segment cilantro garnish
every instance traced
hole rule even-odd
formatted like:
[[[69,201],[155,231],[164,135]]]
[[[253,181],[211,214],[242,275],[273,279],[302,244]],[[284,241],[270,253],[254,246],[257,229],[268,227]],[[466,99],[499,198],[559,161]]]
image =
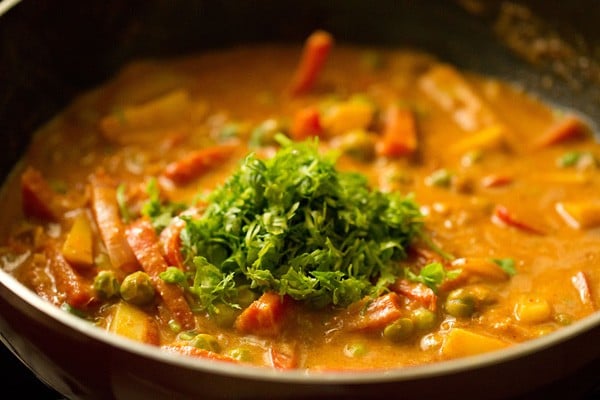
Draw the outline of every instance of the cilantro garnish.
[[[406,278],[412,281],[421,283],[429,287],[435,292],[437,292],[439,286],[446,280],[451,280],[456,278],[460,274],[461,270],[455,270],[447,271],[440,262],[432,262],[422,267],[417,275],[408,268],[405,269],[405,274]]]
[[[160,201],[160,192],[156,181],[153,177],[149,182],[146,189],[149,198],[142,207],[141,214],[151,219],[153,227],[159,232],[167,226],[175,215],[184,210],[185,205],[177,203]]]
[[[501,269],[506,272],[509,276],[513,276],[516,274],[515,261],[511,258],[502,258],[500,259],[493,259],[493,262],[500,266]]]
[[[397,261],[405,259],[408,246],[422,233],[422,218],[417,205],[411,198],[369,189],[364,175],[337,171],[333,154],[320,155],[317,140],[297,143],[278,135],[282,147],[273,158],[264,161],[250,154],[234,174],[208,197],[208,206],[200,217],[181,217],[187,222],[181,236],[188,274],[193,281],[188,287],[203,309],[210,310],[215,302],[235,303],[236,286],[244,284],[259,292],[272,291],[318,306],[331,304],[345,306],[367,295],[379,294],[402,273]]]

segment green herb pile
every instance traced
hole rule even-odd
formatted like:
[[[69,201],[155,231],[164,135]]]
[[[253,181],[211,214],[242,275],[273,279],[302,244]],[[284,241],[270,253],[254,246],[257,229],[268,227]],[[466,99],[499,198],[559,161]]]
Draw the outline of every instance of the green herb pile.
[[[422,217],[416,204],[410,197],[403,197],[396,193],[384,193],[370,189],[364,175],[337,171],[333,154],[320,155],[317,141],[297,143],[279,136],[282,147],[274,157],[265,161],[250,154],[238,169],[223,185],[208,196],[208,207],[198,219],[186,217],[186,226],[181,235],[186,264],[190,269],[186,280],[165,273],[165,279],[182,284],[199,301],[202,308],[210,311],[218,301],[235,306],[238,287],[248,285],[259,292],[274,291],[319,307],[331,304],[345,306],[367,295],[379,294],[403,272],[397,261],[405,259],[408,246],[422,232]]]

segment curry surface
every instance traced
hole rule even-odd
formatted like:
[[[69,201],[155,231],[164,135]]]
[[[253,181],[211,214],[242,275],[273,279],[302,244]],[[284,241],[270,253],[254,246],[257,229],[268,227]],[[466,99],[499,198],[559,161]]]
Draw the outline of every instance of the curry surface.
[[[565,112],[552,108],[506,83],[457,71],[430,56],[419,52],[335,47],[313,90],[296,97],[285,92],[299,55],[299,49],[267,46],[235,49],[174,60],[144,61],[129,65],[111,81],[80,98],[39,131],[17,170],[4,186],[1,211],[4,268],[43,297],[59,306],[66,300],[58,290],[48,259],[48,246],[60,252],[77,214],[83,211],[92,225],[94,266],[73,270],[90,287],[105,249],[90,209],[89,176],[101,169],[115,181],[127,187],[128,204],[135,214],[144,198],[149,177],[160,176],[169,163],[175,162],[194,150],[223,142],[226,130],[237,139],[232,155],[182,185],[159,178],[161,196],[171,201],[191,203],[197,193],[209,191],[221,184],[248,152],[255,151],[266,158],[276,150],[269,143],[249,144],[254,129],[268,119],[288,128],[299,111],[316,104],[323,113],[357,95],[367,98],[375,110],[368,123],[358,123],[333,134],[325,129],[320,139],[321,147],[341,149],[339,168],[366,174],[371,185],[386,191],[412,192],[424,215],[425,228],[437,246],[455,259],[446,260],[429,247],[410,255],[406,265],[423,265],[430,261],[442,261],[447,268],[461,268],[459,259],[483,263],[483,270],[462,269],[463,277],[438,289],[435,294],[434,322],[422,331],[416,330],[404,340],[388,340],[380,329],[366,331],[347,329],[348,311],[331,308],[316,310],[295,306],[277,336],[242,334],[233,327],[221,326],[203,312],[195,313],[196,331],[212,335],[219,343],[218,353],[260,365],[278,367],[273,348],[296,360],[291,367],[330,370],[388,368],[421,364],[497,349],[547,334],[594,312],[600,303],[600,231],[597,227],[600,178],[596,157],[600,149],[589,132],[539,147],[535,142],[565,117]],[[27,165],[35,167],[71,210],[58,220],[50,221],[22,214],[20,174]],[[410,109],[416,121],[418,143],[415,150],[399,156],[380,156],[374,149],[380,140],[383,111],[394,103]],[[119,128],[119,118],[127,118],[127,109],[154,101],[180,90],[191,98],[185,119],[166,117],[134,129]],[[479,105],[465,110],[461,94],[448,104],[423,87],[428,73],[439,67],[453,70]],[[484,290],[486,297],[469,316],[454,316],[447,308],[448,293],[460,287]],[[140,308],[157,328],[158,338],[146,340],[161,347],[181,340],[181,332],[169,325],[159,299],[156,304]],[[116,301],[95,301],[93,306],[82,307],[93,322],[110,330]],[[578,228],[556,209],[558,203],[591,208]],[[486,261],[513,259],[516,272],[513,276],[493,269]],[[354,148],[343,140],[352,132],[366,132],[369,139]],[[487,141],[465,140],[501,125],[501,134]],[[406,315],[423,306],[403,295],[399,296]],[[559,165],[565,154],[580,155],[578,162]],[[117,129],[106,131],[107,117],[117,121]],[[491,121],[476,108],[482,105],[493,117]],[[454,88],[451,75],[447,91],[462,90]]]

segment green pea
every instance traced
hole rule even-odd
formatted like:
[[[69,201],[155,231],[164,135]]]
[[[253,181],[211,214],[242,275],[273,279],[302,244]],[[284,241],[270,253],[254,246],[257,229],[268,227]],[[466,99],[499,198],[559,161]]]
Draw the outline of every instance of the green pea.
[[[239,347],[237,348],[231,349],[228,353],[229,356],[237,360],[244,362],[251,362],[253,358],[251,353],[249,349],[243,347]]]
[[[216,337],[212,335],[208,334],[197,334],[190,342],[194,347],[217,353],[221,351],[221,347]]]
[[[365,344],[361,342],[355,342],[353,343],[347,344],[344,349],[344,353],[349,357],[356,358],[365,356],[368,352],[368,350]]]
[[[414,331],[414,326],[413,321],[409,318],[401,318],[386,327],[383,332],[383,336],[388,340],[395,342],[403,341],[411,337]]]
[[[458,318],[465,317],[470,317],[476,310],[476,300],[470,292],[466,290],[461,288],[453,291],[449,294],[445,303],[445,308],[446,312],[451,315]]]
[[[416,330],[427,331],[433,329],[435,325],[437,317],[435,313],[427,309],[423,308],[419,308],[412,311],[411,316],[412,321],[413,319],[414,326]]]
[[[93,283],[93,287],[100,297],[104,299],[110,299],[119,295],[120,290],[120,286],[114,271],[104,271],[100,271],[94,279]]]
[[[132,304],[139,305],[139,306],[148,304],[153,301],[155,294],[155,290],[150,277],[148,274],[142,271],[137,271],[125,277],[120,288],[121,297],[126,301]]]

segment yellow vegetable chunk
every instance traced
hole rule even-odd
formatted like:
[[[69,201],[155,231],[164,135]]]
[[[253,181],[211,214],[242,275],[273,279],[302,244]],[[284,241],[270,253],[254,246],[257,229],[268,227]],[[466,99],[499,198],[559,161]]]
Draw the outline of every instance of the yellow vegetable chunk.
[[[76,267],[83,268],[89,268],[94,265],[93,252],[93,234],[91,226],[87,217],[83,212],[76,217],[63,245],[62,249],[62,253],[65,259],[71,264]]]
[[[158,331],[152,319],[146,313],[127,302],[121,301],[115,306],[109,328],[109,331],[136,341],[152,344],[158,344],[159,340]]]
[[[339,103],[333,106],[323,115],[322,120],[323,127],[329,135],[334,136],[341,135],[353,130],[357,130],[366,129],[370,124],[373,118],[375,110],[372,105],[365,101],[349,101],[347,102]]]
[[[552,315],[552,310],[551,306],[547,300],[541,297],[534,295],[525,295],[520,297],[515,304],[514,311],[514,316],[518,321],[529,324],[534,324],[548,321]]]
[[[501,349],[511,345],[509,343],[493,337],[477,333],[461,328],[452,328],[448,333],[443,342],[441,349],[441,354],[447,358],[455,358],[473,355]]]
[[[584,229],[596,227],[600,225],[600,202],[596,201],[574,201],[570,202],[560,202],[556,204],[555,208],[558,213],[569,226],[576,229]]]
[[[495,124],[482,129],[473,134],[454,143],[451,148],[451,152],[457,154],[462,154],[470,151],[481,150],[498,150],[504,145],[505,129],[501,124]]]
[[[472,276],[477,276],[489,279],[493,281],[506,281],[510,276],[495,262],[492,259],[479,257],[470,257],[468,258],[459,258],[452,261],[452,266],[461,269],[462,271],[467,277]]]
[[[163,128],[173,129],[173,127],[190,120],[192,115],[193,105],[187,91],[181,90],[175,90],[162,96],[144,103],[127,107],[103,118],[100,123],[101,131],[107,139],[121,143],[127,143],[131,142],[131,135],[136,139],[139,135],[140,131],[159,132]]]

